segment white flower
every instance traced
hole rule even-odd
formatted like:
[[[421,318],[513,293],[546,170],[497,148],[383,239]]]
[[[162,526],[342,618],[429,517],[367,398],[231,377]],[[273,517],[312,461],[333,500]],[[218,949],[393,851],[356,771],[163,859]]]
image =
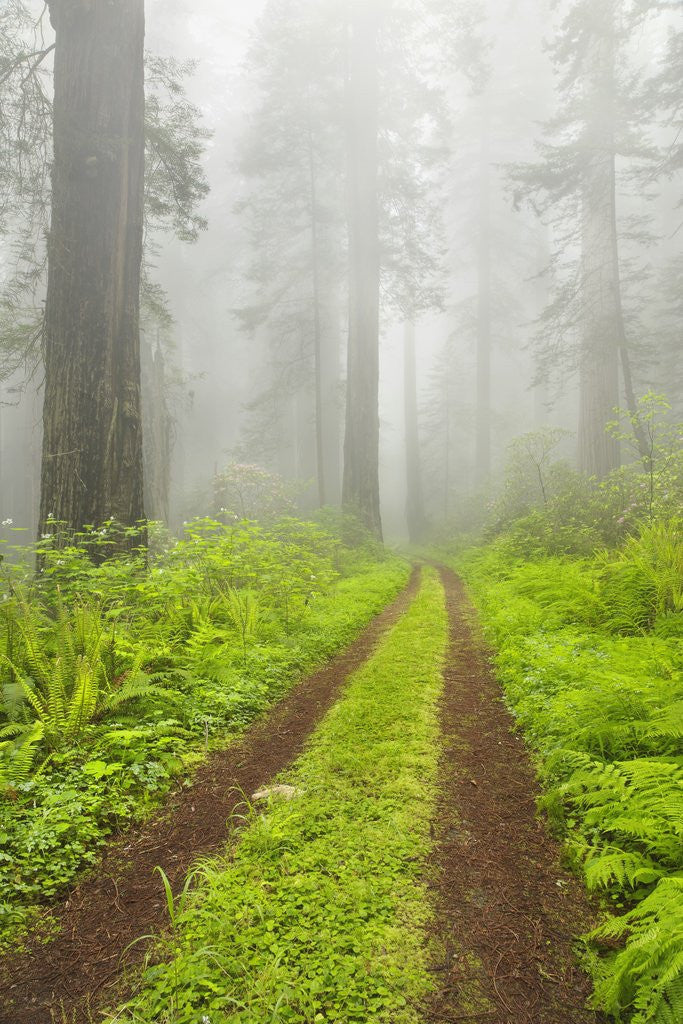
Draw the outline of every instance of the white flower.
[[[41,538],[44,540],[50,539],[51,535],[50,533],[43,533],[42,535],[41,533]]]
[[[4,527],[8,527],[13,525],[13,520],[12,518],[8,518],[4,520],[3,520],[1,525]]]

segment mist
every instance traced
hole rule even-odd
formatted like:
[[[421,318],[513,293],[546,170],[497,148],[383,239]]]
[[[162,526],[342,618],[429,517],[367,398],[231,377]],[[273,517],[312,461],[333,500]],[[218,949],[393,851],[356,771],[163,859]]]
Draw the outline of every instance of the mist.
[[[680,240],[680,107],[673,85],[680,10],[613,3],[611,50],[600,53],[600,29],[586,6],[524,2],[376,4],[371,72],[359,66],[358,110],[353,112],[350,14],[340,2],[185,4],[153,0],[146,5],[147,94],[154,99],[159,151],[149,151],[141,326],[146,514],[173,526],[212,509],[216,478],[233,464],[255,465],[293,484],[301,510],[342,503],[349,387],[347,353],[354,315],[348,304],[367,278],[367,245],[377,264],[377,294],[360,300],[378,303],[379,364],[360,346],[359,380],[377,374],[379,504],[385,537],[398,542],[408,537],[409,472],[406,468],[406,430],[415,432],[422,524],[475,528],[501,484],[511,441],[529,431],[562,430],[557,455],[601,477],[629,454],[588,455],[613,410],[654,391],[681,409]],[[5,353],[1,409],[0,515],[36,534],[38,519],[43,388],[40,317],[45,306],[45,234],[49,227],[50,127],[42,114],[21,128],[11,105],[3,125],[6,151],[1,239]],[[7,62],[23,41],[37,52],[50,47],[55,35],[41,3],[11,4],[5,14]],[[416,423],[406,425],[404,385],[406,324],[415,330]],[[592,137],[614,158],[614,211],[590,150]],[[32,131],[33,152],[25,167],[11,155],[12,132]],[[609,347],[614,352],[611,384],[586,395]],[[30,68],[50,98],[52,53]],[[377,217],[375,242],[353,237],[360,218]],[[618,311],[607,310],[597,291],[618,287]],[[368,505],[347,478],[345,504]],[[375,167],[357,168],[371,144]],[[561,55],[571,37],[575,56]]]

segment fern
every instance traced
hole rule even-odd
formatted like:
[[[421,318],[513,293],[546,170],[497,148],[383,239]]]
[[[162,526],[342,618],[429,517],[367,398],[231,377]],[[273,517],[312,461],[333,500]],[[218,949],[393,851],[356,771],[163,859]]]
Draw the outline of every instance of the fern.
[[[683,877],[670,877],[661,880],[653,892],[628,913],[619,918],[611,919],[590,934],[589,939],[598,946],[618,940],[625,941],[625,947],[611,958],[608,970],[596,986],[595,1003],[617,1017],[629,1010],[634,1011],[631,1024],[679,1024],[683,1017]]]
[[[240,591],[234,588],[229,588],[227,595],[227,609],[230,621],[240,637],[242,645],[243,659],[245,665],[247,660],[248,645],[255,637],[259,628],[261,619],[261,610],[257,599],[254,594],[249,591]]]
[[[663,871],[654,860],[639,853],[629,852],[617,847],[608,846],[589,852],[585,865],[585,877],[589,889],[608,888],[615,886],[624,889],[628,888],[633,889],[643,885],[651,885],[662,877]]]
[[[622,844],[636,843],[636,850],[657,858],[674,868],[683,867],[683,767],[674,761],[645,759],[606,764],[585,758],[583,765],[574,771],[567,782],[557,788],[559,795],[576,811],[581,812],[584,825],[599,837],[593,841],[600,844],[600,837],[621,837]]]
[[[43,728],[38,722],[30,726],[7,726],[0,730],[0,790],[5,790],[27,781],[32,772],[38,752],[39,745],[43,737]]]

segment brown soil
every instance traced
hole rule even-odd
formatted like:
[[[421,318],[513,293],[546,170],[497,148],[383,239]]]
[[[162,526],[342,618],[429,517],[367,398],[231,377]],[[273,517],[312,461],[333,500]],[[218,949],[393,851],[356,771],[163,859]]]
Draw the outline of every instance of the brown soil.
[[[580,884],[560,868],[560,849],[536,813],[537,782],[525,746],[517,734],[473,621],[473,613],[460,580],[451,570],[441,569],[450,621],[450,638],[442,713],[445,753],[442,768],[439,827],[433,865],[438,909],[435,937],[440,952],[434,969],[438,990],[428,1010],[429,1020],[440,1024],[481,1020],[486,1024],[594,1024],[599,1018],[585,1007],[591,984],[575,964],[572,939],[590,926],[591,908]]]
[[[0,1024],[46,1024],[64,1018],[79,1023],[96,1018],[96,1009],[111,999],[124,969],[142,960],[149,941],[131,942],[164,929],[167,923],[167,910],[160,877],[154,868],[161,866],[177,892],[194,860],[220,850],[226,844],[228,820],[245,798],[269,782],[301,752],[308,737],[335,700],[346,678],[371,655],[383,633],[402,615],[418,587],[419,571],[415,570],[408,586],[392,605],[379,615],[347,650],[296,687],[268,716],[254,725],[240,740],[213,756],[195,773],[192,787],[176,790],[160,816],[134,828],[110,845],[96,874],[84,880],[54,913],[60,930],[48,945],[37,944],[25,954],[10,955],[0,961]]]

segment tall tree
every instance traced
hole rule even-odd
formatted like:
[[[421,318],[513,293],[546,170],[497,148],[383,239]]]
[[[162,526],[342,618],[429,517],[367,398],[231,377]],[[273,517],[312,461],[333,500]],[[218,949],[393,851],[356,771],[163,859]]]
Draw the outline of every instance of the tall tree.
[[[580,276],[582,323],[579,369],[579,468],[588,474],[603,477],[619,464],[619,444],[605,429],[619,403],[619,357],[625,332],[623,320],[616,208],[616,131],[617,127],[616,92],[616,0],[601,0],[580,14],[588,20],[583,24],[582,61],[583,97],[586,111],[582,142],[585,163],[581,177],[581,267]]]
[[[406,478],[407,489],[406,506],[406,519],[410,543],[419,543],[424,540],[427,523],[425,515],[422,476],[417,389],[416,332],[415,322],[409,319],[405,324],[404,345],[404,402],[405,424]]]
[[[545,315],[543,341],[549,362],[557,368],[568,354],[579,375],[579,465],[588,474],[603,477],[619,464],[619,445],[604,431],[623,395],[630,411],[637,443],[644,444],[638,417],[633,361],[637,348],[637,301],[626,294],[628,258],[622,253],[628,243],[637,242],[640,262],[636,276],[645,277],[642,255],[649,239],[640,218],[629,217],[624,187],[638,180],[637,171],[647,167],[650,183],[655,150],[647,134],[651,124],[638,100],[641,71],[631,60],[636,28],[640,33],[646,20],[668,4],[652,0],[567,0],[552,49],[562,101],[557,114],[546,126],[541,163],[516,171],[521,194],[532,195],[536,210],[552,220],[557,245],[551,263],[556,288]]]
[[[477,265],[478,278],[477,287],[477,399],[475,451],[475,460],[477,481],[480,486],[485,486],[490,482],[491,466],[491,373],[492,319],[492,234],[491,216],[492,196],[491,141],[491,123],[490,102],[488,94],[485,90],[481,98],[479,170]]]
[[[347,117],[349,275],[349,320],[346,425],[344,448],[343,505],[359,513],[370,530],[378,536],[382,535],[379,486],[379,411],[378,407],[380,278],[378,151],[379,111],[378,35],[381,14],[375,5],[354,0],[350,6],[348,77],[346,95]]]
[[[242,445],[245,455],[270,463],[281,472],[315,478],[319,505],[339,498],[339,342],[342,323],[337,313],[343,268],[344,241],[341,118],[339,111],[341,31],[329,8],[306,0],[288,0],[267,5],[250,49],[248,70],[256,101],[238,152],[245,188],[236,208],[246,222],[250,253],[244,270],[246,302],[239,311],[242,328],[267,350],[263,363],[254,374],[256,386]]]
[[[100,525],[111,517],[127,527],[144,518],[140,381],[139,301],[143,232],[144,171],[144,0],[121,0],[116,5],[103,0],[48,0],[50,16],[55,32],[54,73],[54,152],[51,226],[48,244],[48,286],[45,325],[45,386],[43,456],[41,480],[40,531],[51,532],[53,521],[64,523],[69,530]]]

